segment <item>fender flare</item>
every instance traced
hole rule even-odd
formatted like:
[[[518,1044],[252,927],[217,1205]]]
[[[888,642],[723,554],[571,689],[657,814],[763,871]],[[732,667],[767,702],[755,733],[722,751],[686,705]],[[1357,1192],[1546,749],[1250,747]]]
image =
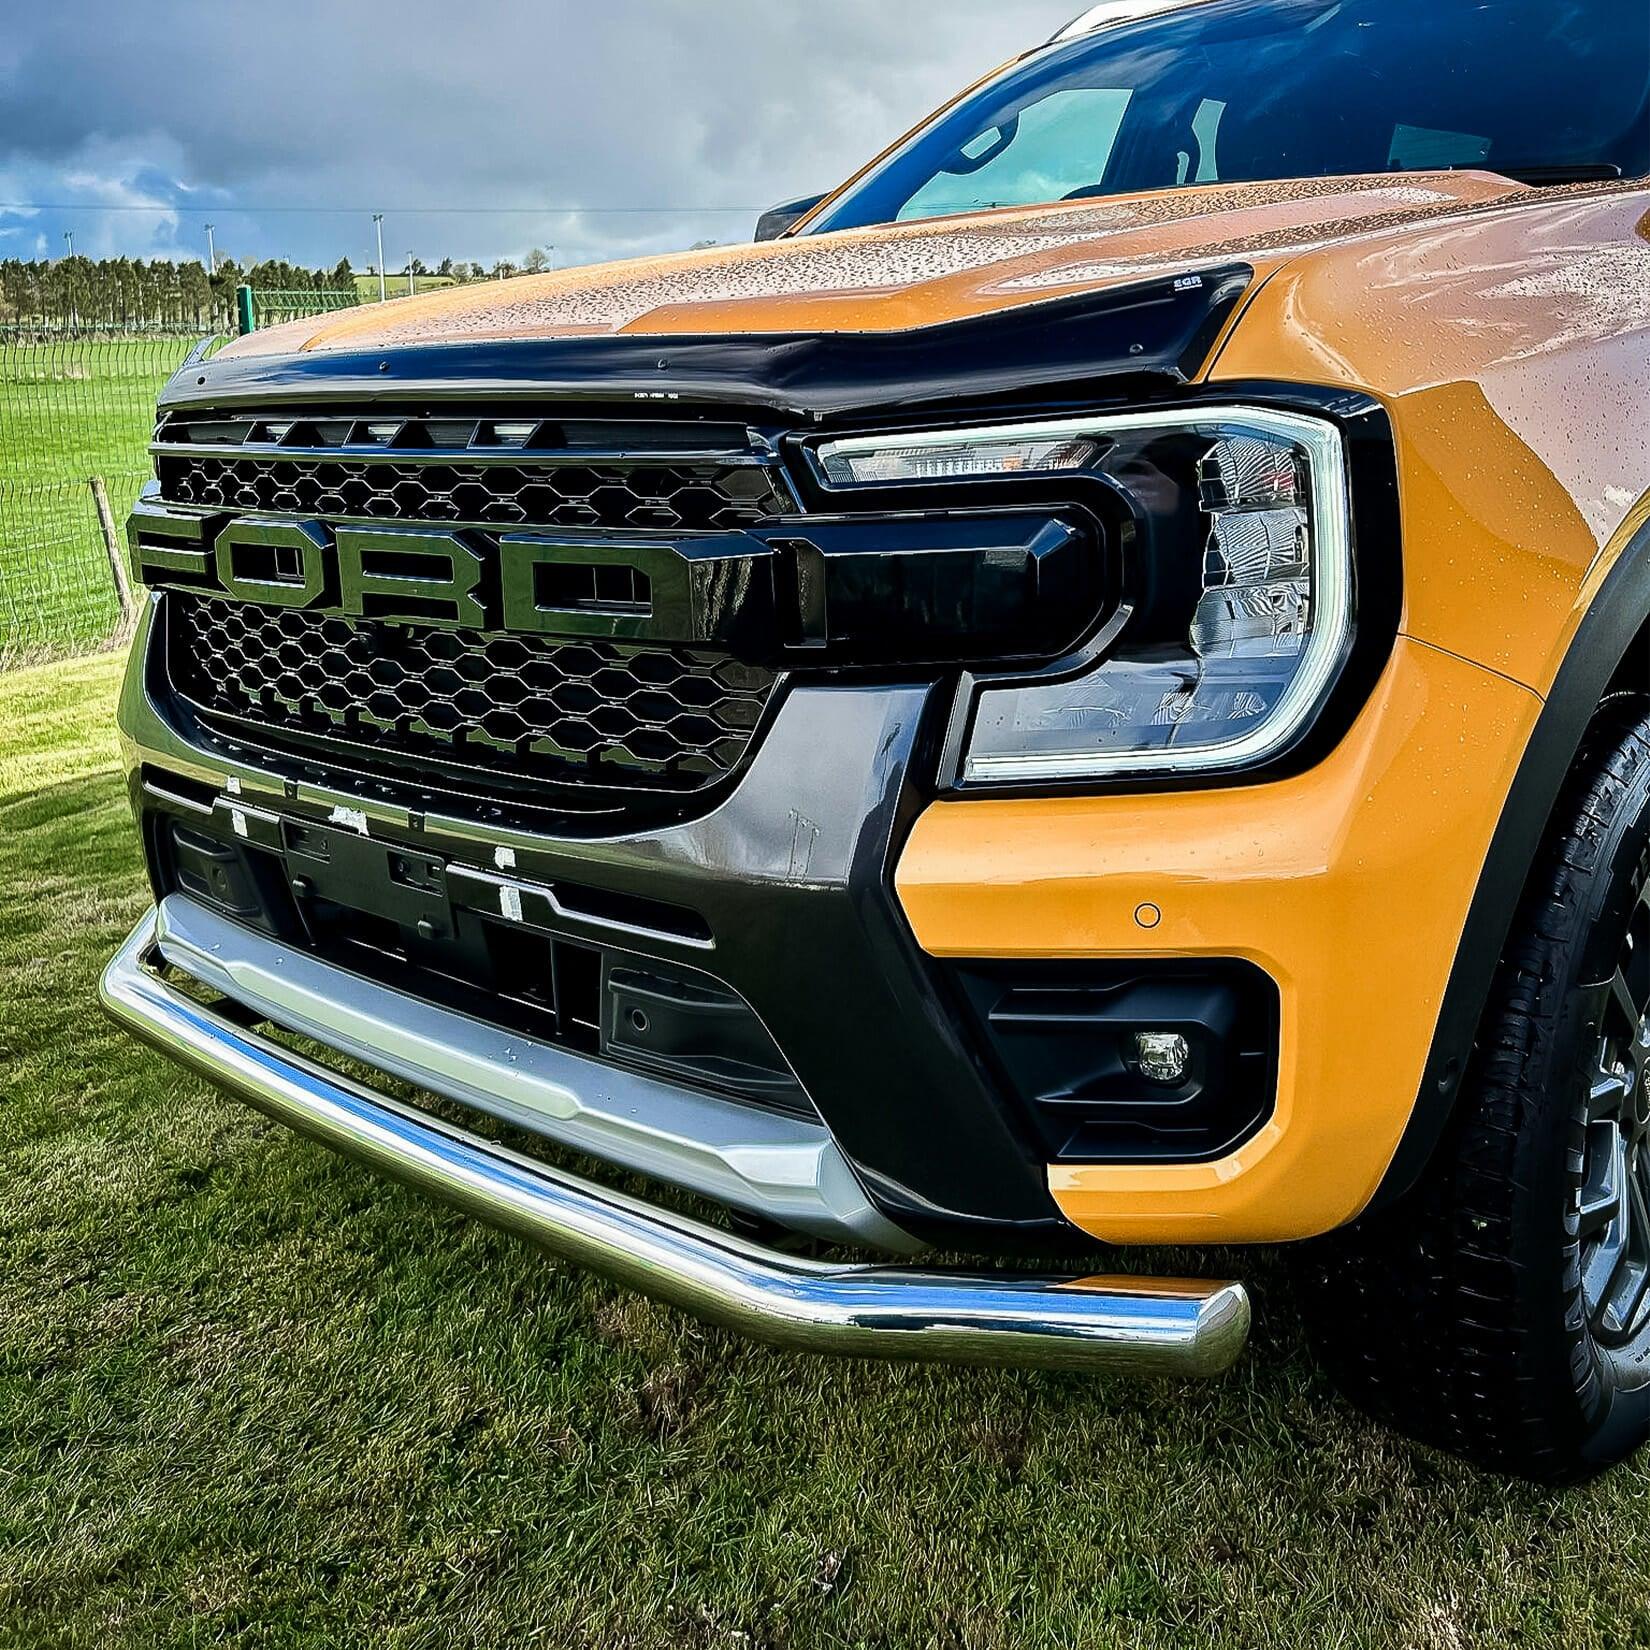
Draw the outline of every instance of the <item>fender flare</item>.
[[[1585,613],[1537,721],[1498,821],[1456,952],[1415,1105],[1396,1151],[1369,1208],[1376,1211],[1406,1194],[1421,1177],[1454,1113],[1505,945],[1563,787],[1599,705],[1636,643],[1650,632],[1650,521],[1644,522],[1628,540]]]

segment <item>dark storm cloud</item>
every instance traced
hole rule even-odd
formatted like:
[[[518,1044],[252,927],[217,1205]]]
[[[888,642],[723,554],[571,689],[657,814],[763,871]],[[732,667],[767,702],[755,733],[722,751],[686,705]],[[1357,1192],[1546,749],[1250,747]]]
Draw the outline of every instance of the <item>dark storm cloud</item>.
[[[827,0],[614,0],[600,5],[561,0],[407,0],[375,5],[288,0],[279,7],[200,0],[61,0],[24,11],[12,0],[0,48],[0,201],[96,204],[98,212],[0,213],[0,253],[59,252],[65,227],[83,252],[197,252],[202,217],[216,218],[219,246],[243,256],[365,263],[374,207],[391,212],[385,251],[392,267],[410,245],[430,261],[444,254],[489,260],[553,241],[567,260],[747,235],[752,209],[838,180],[921,115],[996,62],[1043,39],[1077,7],[1074,0]],[[599,213],[616,205],[662,209],[627,215]],[[230,206],[304,208],[238,214]]]

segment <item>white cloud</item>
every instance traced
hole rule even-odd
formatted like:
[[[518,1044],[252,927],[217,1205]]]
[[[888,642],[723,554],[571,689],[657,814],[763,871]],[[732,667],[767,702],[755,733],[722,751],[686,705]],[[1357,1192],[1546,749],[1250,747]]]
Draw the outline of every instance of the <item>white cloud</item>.
[[[1073,0],[927,0],[773,4],[764,0],[482,0],[400,0],[392,9],[287,0],[279,26],[246,30],[243,10],[202,0],[59,0],[9,19],[0,68],[0,199],[75,200],[107,209],[73,215],[77,246],[163,256],[196,250],[198,215],[218,222],[218,246],[241,258],[283,256],[311,263],[370,262],[373,208],[388,210],[386,257],[397,265],[410,245],[431,264],[444,255],[489,261],[555,243],[561,263],[748,237],[755,212],[774,201],[831,185],[986,68],[1042,40],[1074,10]],[[160,201],[172,215],[122,210]],[[304,212],[239,211],[240,207],[301,206]],[[616,215],[614,205],[658,208]]]
[[[14,153],[9,164],[0,167],[0,201],[46,203],[43,207],[0,208],[0,226],[30,219],[52,225],[52,231],[41,235],[51,256],[61,249],[63,229],[74,230],[76,252],[93,257],[125,254],[138,256],[173,255],[178,242],[179,216],[168,168],[176,164],[177,146],[165,134],[149,133],[128,142],[91,133],[60,161],[50,162]]]

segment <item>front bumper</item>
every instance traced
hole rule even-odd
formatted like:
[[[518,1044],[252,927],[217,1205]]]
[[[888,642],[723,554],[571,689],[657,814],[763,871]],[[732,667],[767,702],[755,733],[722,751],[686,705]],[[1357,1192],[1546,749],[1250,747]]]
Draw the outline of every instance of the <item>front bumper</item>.
[[[159,913],[148,914],[111,961],[102,980],[102,1004],[119,1023],[173,1059],[305,1134],[538,1243],[560,1257],[742,1334],[797,1350],[900,1359],[1177,1376],[1210,1376],[1226,1369],[1242,1349],[1250,1322],[1247,1295],[1238,1283],[932,1272],[814,1262],[783,1255],[541,1165],[374,1092],[245,1029],[162,979],[156,968],[165,942]],[[193,958],[202,975],[212,973],[210,950]],[[174,938],[173,957],[191,956]]]
[[[143,825],[157,900],[179,892],[158,846],[169,817],[181,817],[236,852],[262,850],[278,881],[291,874],[291,830],[333,825],[389,851],[411,850],[472,887],[489,880],[512,913],[581,945],[621,950],[640,965],[701,970],[739,993],[789,1063],[853,1180],[896,1243],[859,1229],[854,1241],[1048,1253],[1081,1240],[1053,1203],[1039,1142],[1004,1097],[932,963],[915,943],[892,891],[892,863],[924,800],[914,780],[939,729],[935,689],[919,684],[792,686],[733,792],[702,816],[606,836],[557,835],[512,821],[447,811],[439,795],[420,796],[333,768],[318,776],[264,751],[229,745],[193,723],[167,687],[152,597],[137,636],[118,715],[133,805]],[[622,915],[636,906],[689,915],[692,925],[651,927]],[[657,1172],[644,1155],[578,1140],[624,1168]],[[757,1200],[756,1212],[818,1233],[781,1201]]]
[[[564,838],[414,807],[331,774],[325,786],[209,743],[174,723],[140,631],[120,713],[135,806],[148,816],[148,774],[281,818],[350,814],[376,843],[405,844],[472,868],[507,864],[524,883],[648,898],[703,914],[714,946],[663,933],[623,935],[626,947],[662,961],[705,963],[742,993],[788,1057],[873,1219],[851,1223],[854,1242],[1048,1253],[1088,1237],[1116,1243],[1277,1242],[1316,1236],[1354,1219],[1376,1191],[1411,1114],[1476,877],[1540,702],[1516,683],[1402,636],[1375,690],[1341,743],[1313,767],[1287,778],[1217,790],[927,803],[912,777],[932,756],[934,692],[919,685],[794,688],[733,794],[701,818],[615,837]],[[1057,1162],[1011,1106],[966,1025],[939,959],[1196,959],[1240,958],[1278,986],[1276,1103],[1261,1130],[1212,1162]],[[795,1206],[674,1171],[661,1176],[822,1236],[843,1236],[837,1211],[798,1219]],[[559,920],[574,937],[612,940],[612,926],[570,909]],[[607,1139],[570,1141],[646,1173],[649,1161]]]

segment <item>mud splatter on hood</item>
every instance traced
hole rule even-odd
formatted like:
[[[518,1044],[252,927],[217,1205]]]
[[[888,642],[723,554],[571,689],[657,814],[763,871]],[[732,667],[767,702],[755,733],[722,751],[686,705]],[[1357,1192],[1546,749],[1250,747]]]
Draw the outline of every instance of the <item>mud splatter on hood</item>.
[[[938,323],[1159,275],[1246,260],[1261,273],[1299,253],[1362,233],[1483,207],[1530,192],[1523,186],[1488,174],[1438,173],[1202,187],[981,214],[623,262],[453,288],[278,327],[232,343],[221,355],[251,356],[496,339],[610,334],[659,335],[893,330]]]

